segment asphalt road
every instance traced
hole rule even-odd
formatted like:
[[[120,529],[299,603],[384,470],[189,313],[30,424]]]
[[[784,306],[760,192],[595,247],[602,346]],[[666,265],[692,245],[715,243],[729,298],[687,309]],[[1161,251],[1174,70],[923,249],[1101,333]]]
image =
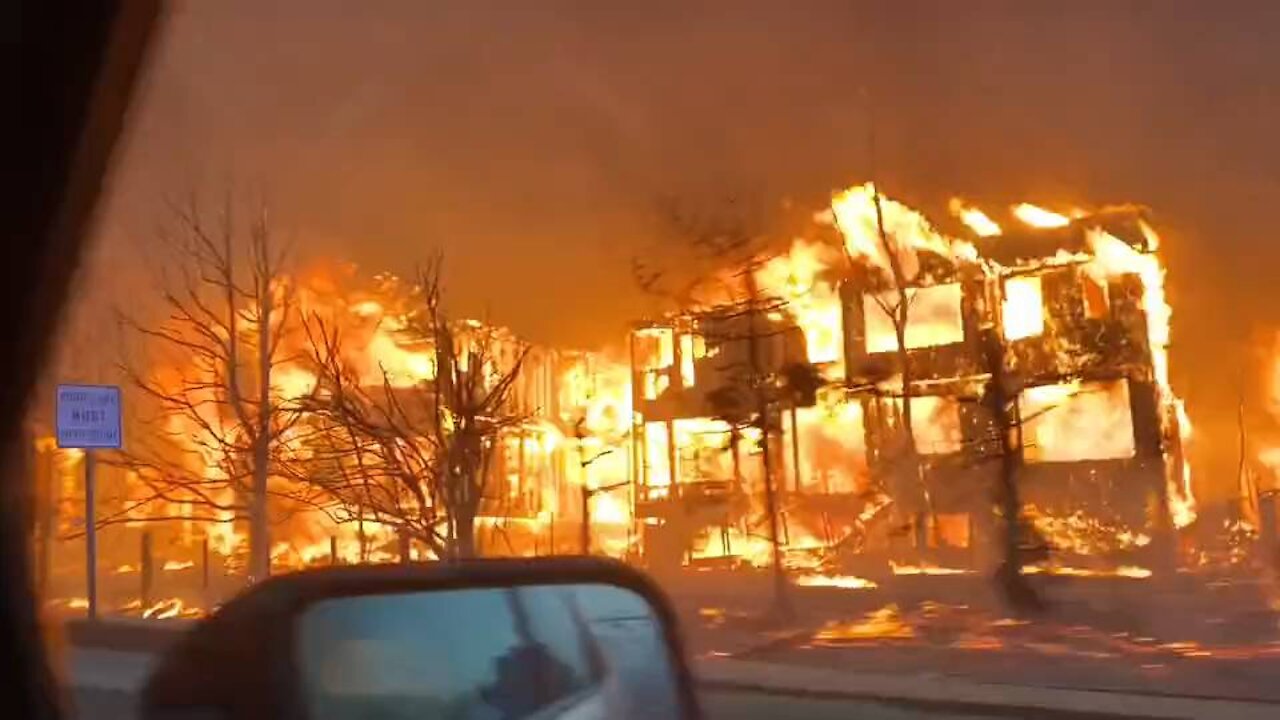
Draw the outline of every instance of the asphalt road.
[[[707,720],[778,720],[782,718],[802,720],[909,720],[925,717],[935,720],[986,720],[978,716],[930,713],[872,702],[810,699],[741,691],[710,691],[702,695]],[[74,706],[74,717],[78,720],[134,720],[136,711],[132,689],[141,684],[149,669],[151,658],[143,654],[100,650],[77,649],[70,658],[69,674],[78,684],[70,699]]]
[[[703,663],[694,669],[708,683],[701,696],[709,720],[777,720],[794,718],[798,720],[907,720],[914,717],[941,720],[983,720],[987,718],[1036,717],[1036,706],[1061,711],[1105,713],[1109,717],[1145,716],[1175,718],[1276,718],[1275,705],[1075,691],[1023,686],[980,686],[945,678],[935,678],[923,695],[919,683],[885,674],[848,674],[794,666],[734,661],[728,664]],[[65,656],[64,676],[73,717],[82,720],[130,720],[136,717],[135,693],[149,674],[154,657],[148,653],[78,647]],[[854,695],[905,699],[900,702],[851,699]],[[977,702],[967,710],[960,709],[963,702]],[[776,694],[753,689],[776,687]],[[832,694],[847,695],[850,699],[831,699]],[[994,704],[1004,706],[998,711],[988,710]],[[820,695],[806,695],[801,687]],[[913,705],[903,705],[911,697]]]
[[[723,685],[707,688],[702,695],[705,716],[711,720],[790,720],[906,720],[916,718],[936,720],[984,720],[995,717],[975,710],[967,712],[855,699],[823,699],[797,694],[776,694],[745,689],[731,689]],[[72,712],[68,716],[83,720],[131,720],[136,717],[135,693],[148,675],[153,658],[145,653],[79,648],[70,653],[64,671]],[[1140,714],[1152,713],[1162,717],[1210,717],[1271,718],[1277,716],[1266,707],[1206,710],[1194,708],[1196,700],[1174,699],[1176,712],[1158,713],[1151,708],[1156,699],[1143,699]],[[1002,718],[1037,717],[1032,707],[1040,702],[1030,702],[1022,712],[1010,706],[998,715]],[[1016,702],[1020,694],[1025,702],[1026,688],[1009,687],[1010,702]],[[851,676],[846,684],[838,684],[839,692],[852,692],[857,684]],[[765,665],[766,676],[775,680],[785,665],[775,669]],[[741,663],[732,670],[739,674],[751,669],[747,663]],[[1059,691],[1036,690],[1038,700],[1044,701],[1043,694]],[[892,693],[893,688],[878,683],[879,691]],[[829,681],[824,692],[837,692]],[[862,676],[862,685],[873,676]],[[1168,705],[1168,698],[1156,704]],[[1129,717],[1129,711],[1118,713]]]
[[[868,702],[825,700],[785,697],[755,693],[714,691],[703,695],[704,710],[707,720],[778,720],[782,718],[798,720],[916,720],[923,717],[932,720],[989,720],[984,716],[935,714]],[[134,720],[136,713],[132,698],[126,693],[110,691],[81,691],[76,693],[76,720]],[[1011,716],[1002,716],[1000,720],[1008,720]]]
[[[70,701],[72,705],[72,712],[67,716],[76,720],[133,720],[137,717],[135,701],[131,693],[112,690],[92,690],[78,689],[73,691]]]
[[[702,695],[707,720],[863,720],[915,720],[923,717],[932,720],[995,720],[989,716],[959,715],[945,714],[891,706],[872,702],[815,699],[744,692],[711,691]],[[1002,715],[1001,720],[1018,716]]]

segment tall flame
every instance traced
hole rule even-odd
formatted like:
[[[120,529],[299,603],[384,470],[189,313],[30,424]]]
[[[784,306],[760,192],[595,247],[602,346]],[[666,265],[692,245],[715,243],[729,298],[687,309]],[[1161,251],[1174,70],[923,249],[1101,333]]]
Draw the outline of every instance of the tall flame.
[[[837,288],[825,275],[839,258],[829,246],[798,238],[786,252],[777,255],[765,262],[756,273],[758,282],[764,291],[785,301],[789,309],[805,336],[809,361],[815,363],[840,363],[843,359],[842,310]]]
[[[1086,229],[1086,239],[1096,259],[1086,268],[1107,278],[1128,274],[1138,275],[1143,288],[1142,307],[1145,313],[1154,378],[1165,402],[1177,420],[1184,441],[1190,440],[1191,426],[1181,400],[1174,393],[1170,384],[1168,350],[1170,342],[1172,310],[1166,298],[1164,283],[1165,272],[1159,257],[1154,251],[1159,243],[1155,230],[1142,221],[1141,228],[1150,252],[1143,252],[1099,228]],[[1171,513],[1177,527],[1184,527],[1195,520],[1196,514],[1189,463],[1183,462],[1183,476],[1169,481],[1168,495]]]
[[[947,258],[976,259],[977,253],[972,244],[946,237],[936,231],[923,215],[906,205],[878,194],[873,183],[865,183],[838,193],[833,197],[829,214],[844,237],[846,253],[854,259],[863,259],[884,270],[890,269],[891,261],[883,239],[897,255],[905,277],[909,279],[917,278],[920,269],[918,251],[928,251]],[[881,225],[884,231],[882,240]]]

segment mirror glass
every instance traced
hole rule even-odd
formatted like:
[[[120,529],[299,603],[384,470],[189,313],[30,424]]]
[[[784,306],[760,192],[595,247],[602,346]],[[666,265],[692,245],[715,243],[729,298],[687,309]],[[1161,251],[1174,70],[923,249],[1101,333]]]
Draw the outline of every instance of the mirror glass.
[[[479,588],[337,598],[314,603],[300,616],[295,649],[308,716],[313,720],[400,719],[451,720],[680,718],[681,714],[675,671],[660,622],[643,596],[616,586],[594,584]]]

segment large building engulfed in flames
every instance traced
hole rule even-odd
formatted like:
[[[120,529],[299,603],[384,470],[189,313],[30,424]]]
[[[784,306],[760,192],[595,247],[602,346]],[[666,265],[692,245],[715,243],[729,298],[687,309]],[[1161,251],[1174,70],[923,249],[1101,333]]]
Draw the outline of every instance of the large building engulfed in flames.
[[[1015,207],[1007,230],[980,211],[955,202],[953,209],[969,229],[968,238],[944,237],[917,213],[862,186],[837,195],[825,220],[839,230],[843,249],[803,240],[753,269],[761,293],[780,302],[761,308],[754,335],[764,372],[784,379],[799,361],[815,365],[822,381],[812,397],[786,397],[767,405],[771,471],[782,522],[780,534],[790,548],[870,548],[891,545],[895,527],[909,526],[907,545],[942,557],[972,557],[990,537],[998,430],[982,398],[993,373],[982,342],[984,327],[998,333],[1006,376],[1016,385],[1015,422],[1022,450],[1017,460],[1023,502],[1050,544],[1091,552],[1089,526],[1120,552],[1149,544],[1154,532],[1188,522],[1193,512],[1183,442],[1190,428],[1168,381],[1169,306],[1165,300],[1157,237],[1138,208],[1118,208],[1069,218],[1028,205]],[[751,359],[742,315],[709,308],[638,327],[633,336],[636,511],[646,525],[646,554],[660,561],[761,554],[761,540],[768,537],[759,498],[764,495],[760,439],[726,421],[716,401],[728,379]],[[903,396],[910,397],[919,471],[901,470]],[[906,322],[896,321],[894,277],[909,278]],[[896,331],[902,325],[910,372],[904,373]]]

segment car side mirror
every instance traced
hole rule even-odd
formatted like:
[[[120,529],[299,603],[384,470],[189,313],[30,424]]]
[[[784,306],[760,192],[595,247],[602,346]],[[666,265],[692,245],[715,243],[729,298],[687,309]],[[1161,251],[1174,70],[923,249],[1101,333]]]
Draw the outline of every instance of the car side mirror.
[[[487,560],[453,564],[361,566],[322,569],[273,578],[251,588],[195,627],[163,657],[142,693],[141,716],[150,720],[189,718],[332,720],[382,719],[453,720],[695,718],[700,715],[672,613],[664,596],[643,574],[620,563],[594,558],[556,558],[533,560]]]

